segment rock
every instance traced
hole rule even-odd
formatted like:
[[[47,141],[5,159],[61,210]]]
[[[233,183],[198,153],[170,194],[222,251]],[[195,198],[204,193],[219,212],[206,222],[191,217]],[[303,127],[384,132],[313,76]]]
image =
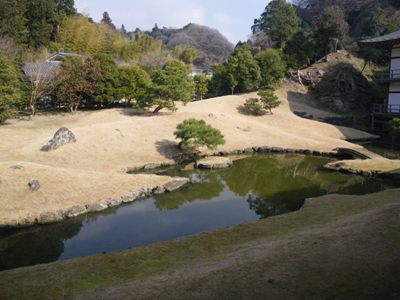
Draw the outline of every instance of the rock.
[[[118,206],[122,204],[123,202],[124,196],[119,197],[121,198],[111,199],[108,201],[107,202],[107,206],[110,208]],[[130,196],[129,198],[131,199]],[[126,202],[128,202],[127,200]]]
[[[48,141],[48,143],[41,148],[41,151],[47,151],[54,150],[64,145],[69,143],[76,142],[76,139],[74,134],[67,128],[63,127],[64,128],[61,128],[57,131],[52,139]]]
[[[108,205],[104,203],[97,202],[87,205],[86,207],[89,213],[90,212],[99,212],[104,210],[108,208]]]
[[[218,169],[229,168],[233,164],[232,160],[228,157],[210,157],[198,161],[197,163],[196,161],[196,168],[203,169]]]
[[[28,184],[28,186],[30,190],[30,191],[35,192],[39,190],[41,186],[40,185],[39,181],[37,180],[31,180]]]
[[[143,168],[143,170],[153,170],[159,168],[163,167],[162,166],[161,164],[153,163],[148,163],[150,164],[146,164]]]
[[[154,188],[152,192],[152,193],[157,194],[161,194],[165,192],[165,187],[161,186],[157,186],[159,187]]]
[[[14,165],[9,167],[12,169],[17,170],[24,170],[25,168],[23,166],[19,165]]]
[[[58,222],[63,220],[64,219],[64,215],[63,211],[59,210],[58,211],[52,212],[47,212],[41,213],[37,221],[37,223],[42,224],[48,224]]]
[[[86,207],[82,205],[76,205],[78,206],[74,206],[66,211],[66,217],[69,218],[77,217],[78,216],[87,213],[87,211],[88,211]]]
[[[243,151],[243,153],[247,154],[255,152],[254,149],[255,148],[245,148]]]
[[[175,177],[177,178],[173,178],[173,180],[167,183],[163,186],[166,192],[171,192],[180,188],[184,185],[188,183],[189,181],[189,179],[187,178]]]

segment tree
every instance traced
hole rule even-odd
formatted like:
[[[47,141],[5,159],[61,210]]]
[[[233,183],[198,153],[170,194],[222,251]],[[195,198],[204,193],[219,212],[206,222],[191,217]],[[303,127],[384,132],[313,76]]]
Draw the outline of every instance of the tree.
[[[230,83],[228,79],[228,72],[227,65],[225,64],[214,64],[211,68],[213,75],[210,81],[209,86],[209,93],[215,96],[219,96],[228,94],[231,90],[230,87]]]
[[[29,44],[34,47],[37,48],[44,46],[47,46],[52,39],[54,32],[55,28],[54,27],[57,23],[56,6],[54,0],[42,0],[40,1],[26,1],[27,5],[26,15],[27,21],[27,28],[29,32]]]
[[[316,45],[319,51],[324,55],[332,50],[332,42],[334,43],[336,48],[338,42],[343,40],[343,39],[347,34],[349,30],[349,26],[345,19],[345,15],[342,9],[338,6],[326,6],[323,10],[319,16],[315,20],[313,25],[315,29],[314,33],[314,37],[316,41]]]
[[[308,34],[304,31],[299,31],[291,37],[287,42],[285,46],[283,51],[283,55],[288,67],[296,70],[304,68],[310,65],[314,56],[315,52],[315,43],[313,38],[311,34]]]
[[[274,93],[273,91],[269,90],[261,90],[258,92],[258,96],[260,96],[260,100],[263,105],[265,109],[269,110],[270,114],[272,114],[272,109],[277,107],[282,103]]]
[[[281,48],[284,47],[285,43],[292,35],[298,31],[299,27],[300,21],[292,4],[286,2],[286,0],[272,0],[267,6],[259,19],[255,19],[252,28],[253,34],[255,34],[262,31],[268,34],[274,41],[278,42],[278,46]]]
[[[102,18],[101,23],[106,25],[113,30],[116,30],[116,26],[113,23],[111,17],[110,17],[108,12],[107,11],[103,13],[103,17]]]
[[[26,4],[24,0],[0,0],[0,35],[6,37],[12,38],[14,40],[18,43],[22,44],[27,42],[28,35],[28,31],[26,27],[27,20],[25,15],[26,9]]]
[[[197,59],[199,55],[199,51],[196,49],[192,47],[185,47],[182,51],[179,56],[179,59],[183,61],[184,63],[189,64],[193,64],[193,62]]]
[[[286,62],[282,59],[282,55],[280,51],[273,49],[267,49],[269,50],[259,52],[256,56],[256,59],[260,68],[261,74],[261,81],[260,85],[263,87],[272,87],[277,85],[284,77],[286,70]]]
[[[133,107],[139,109],[147,109],[154,105],[154,100],[155,98],[151,91],[152,85],[151,78],[147,72],[139,66],[128,66],[120,68],[120,93],[122,97],[130,102],[134,101]]]
[[[26,63],[23,68],[23,70],[29,82],[29,87],[28,89],[30,94],[29,99],[29,106],[31,111],[31,115],[34,116],[36,113],[36,104],[38,100],[45,96],[47,96],[52,92],[56,85],[58,69],[57,67],[53,67],[51,64],[44,62],[40,62],[38,63]]]
[[[250,92],[258,89],[261,78],[260,69],[254,57],[248,44],[241,44],[239,43],[236,47],[233,53],[229,58],[227,67],[228,73],[228,81],[233,94],[235,89],[236,87],[239,92]]]
[[[104,75],[101,71],[100,63],[96,60],[88,58],[84,60],[76,57],[72,57],[64,60],[60,71],[59,82],[56,92],[58,103],[67,107],[70,111],[72,113],[76,112],[81,104],[87,100],[89,100],[91,96],[102,90],[103,86]]]
[[[195,86],[196,95],[201,99],[199,100],[203,100],[203,96],[208,93],[208,87],[209,81],[208,77],[204,74],[199,74],[201,75],[195,75],[193,79]]]
[[[4,55],[0,53],[0,123],[4,123],[7,119],[15,115],[15,108],[22,98],[21,83],[20,84],[18,73],[12,61]]]
[[[101,71],[104,76],[103,79],[103,88],[100,94],[93,95],[96,102],[99,102],[104,105],[111,105],[114,101],[119,100],[124,97],[121,94],[120,71],[117,64],[111,56],[103,53],[96,54],[93,58],[99,62]]]
[[[171,60],[165,64],[163,68],[153,73],[152,79],[154,84],[154,88],[155,92],[158,97],[157,106],[153,113],[158,113],[161,109],[166,108],[170,110],[175,110],[176,108],[174,102],[179,101],[186,103],[193,99],[194,93],[194,84],[191,78],[188,76],[191,70],[190,66],[186,65],[182,62],[175,60]]]
[[[176,131],[174,133],[176,137],[182,140],[180,144],[182,148],[191,151],[195,151],[199,148],[205,146],[209,149],[216,149],[218,145],[221,145],[225,143],[224,137],[220,131],[207,124],[202,120],[197,120],[192,118],[183,121],[182,123],[178,124]]]

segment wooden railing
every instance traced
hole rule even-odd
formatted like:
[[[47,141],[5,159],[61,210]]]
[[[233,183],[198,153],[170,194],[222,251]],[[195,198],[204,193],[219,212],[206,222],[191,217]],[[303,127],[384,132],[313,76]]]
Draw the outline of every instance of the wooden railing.
[[[379,81],[395,81],[399,80],[400,82],[400,69],[394,69],[388,72],[381,72],[374,74],[373,79]]]
[[[393,104],[389,105],[383,104],[374,104],[373,107],[373,113],[390,114],[400,114],[400,104]]]

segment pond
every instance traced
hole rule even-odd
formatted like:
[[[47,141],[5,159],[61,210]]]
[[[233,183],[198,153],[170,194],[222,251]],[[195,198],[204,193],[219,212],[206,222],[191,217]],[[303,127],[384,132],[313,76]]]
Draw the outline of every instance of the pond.
[[[306,198],[332,193],[349,194],[365,194],[395,187],[395,183],[379,179],[348,175],[323,170],[322,166],[331,160],[326,158],[287,154],[272,154],[270,155],[255,155],[235,161],[234,166],[229,169],[215,171],[183,170],[175,169],[163,171],[163,175],[184,176],[189,177],[193,182],[175,192],[150,197],[116,208],[99,213],[82,216],[56,224],[9,231],[0,231],[0,270],[69,259],[82,256],[113,252],[194,234],[215,229],[228,227],[243,223],[298,210],[303,204]]]

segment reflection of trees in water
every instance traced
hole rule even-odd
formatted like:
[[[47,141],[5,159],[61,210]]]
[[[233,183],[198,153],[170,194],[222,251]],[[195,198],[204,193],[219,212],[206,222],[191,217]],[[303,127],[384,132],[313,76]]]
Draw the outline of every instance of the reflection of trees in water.
[[[207,172],[199,171],[192,174],[191,177],[194,184],[190,184],[178,190],[171,193],[167,193],[159,195],[154,196],[155,201],[155,205],[158,209],[162,210],[167,209],[176,209],[183,205],[183,204],[192,202],[198,200],[210,200],[219,196],[224,189],[224,185],[219,177],[218,173],[214,172]]]
[[[18,230],[14,232],[10,232],[0,239],[0,270],[51,262],[57,260],[64,250],[64,241],[73,237],[78,234],[82,226],[82,222],[77,220],[70,220],[58,224],[43,226],[36,226],[31,228]]]

